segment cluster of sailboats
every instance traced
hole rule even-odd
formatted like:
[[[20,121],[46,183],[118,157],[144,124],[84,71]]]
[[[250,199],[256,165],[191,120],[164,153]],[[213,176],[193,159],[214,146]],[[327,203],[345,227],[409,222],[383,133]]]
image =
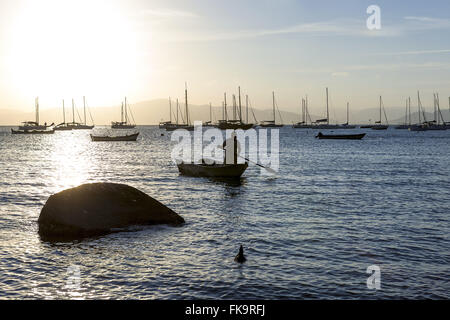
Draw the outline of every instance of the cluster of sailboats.
[[[232,115],[229,115],[227,100],[227,93],[224,94],[224,99],[222,103],[222,118],[215,123],[212,122],[212,112],[210,103],[210,120],[203,124],[203,126],[213,126],[223,130],[230,129],[240,129],[247,130],[251,128],[258,127],[276,128],[284,126],[282,117],[277,105],[274,92],[272,92],[272,119],[258,122],[252,109],[249,105],[249,99],[247,94],[245,97],[245,108],[246,116],[244,122],[243,111],[243,107],[241,101],[241,90],[238,86],[238,95],[232,95]],[[359,127],[360,129],[387,130],[390,126],[382,97],[383,96],[379,96],[379,119],[372,124],[362,125],[358,126],[350,124],[349,115],[349,104],[347,101],[347,118],[345,123],[339,124],[330,123],[329,108],[329,91],[326,87],[326,117],[313,121],[309,112],[308,103],[308,96],[302,99],[301,121],[293,124],[292,127],[298,129],[314,129],[327,130],[354,129]],[[408,129],[412,131],[445,130],[450,128],[450,123],[445,123],[439,104],[439,96],[436,92],[434,95],[434,119],[430,121],[427,118],[418,91],[417,95],[419,122],[413,124],[411,118],[411,98],[406,99],[406,107],[405,120],[404,124],[398,125],[393,128],[398,129]],[[160,122],[160,128],[172,131],[181,128],[193,130],[193,126],[190,121],[187,99],[187,87],[185,90],[185,116],[184,118],[177,98],[176,109],[176,122],[172,122],[172,107],[171,100],[169,97],[170,117],[170,121]],[[254,119],[254,123],[249,122],[249,110],[251,110]],[[278,112],[280,122],[276,122]],[[179,113],[183,122],[179,123]],[[450,96],[449,98],[449,109],[450,107]]]
[[[394,128],[397,129],[407,129],[411,131],[418,131],[441,130],[445,130],[450,129],[450,123],[446,123],[443,116],[440,108],[439,97],[438,93],[433,93],[433,101],[434,105],[433,120],[428,120],[423,106],[421,100],[419,91],[417,94],[418,119],[418,123],[412,125],[411,112],[411,98],[406,99],[406,103],[405,118],[404,124],[399,125]],[[450,107],[450,96],[449,98],[449,109]]]
[[[62,99],[63,122],[56,125],[53,123],[49,125],[46,123],[40,125],[39,110],[39,98],[36,96],[35,103],[35,121],[26,121],[20,124],[17,129],[11,129],[11,134],[52,134],[56,131],[85,130],[93,129],[95,126],[92,115],[86,105],[86,98],[83,96],[83,107],[84,121],[82,121],[77,109],[76,110],[74,99],[72,99],[72,122],[66,122],[66,118],[65,101]],[[121,122],[111,122],[111,129],[133,129],[136,125],[129,121],[129,113],[134,120],[131,110],[128,106],[126,96],[124,101],[121,106]],[[135,141],[139,133],[132,133],[134,134],[118,135],[113,136],[107,135],[91,135],[92,141]],[[87,112],[88,110],[92,123],[91,125],[87,124]],[[76,122],[75,112],[80,119],[80,122]]]
[[[213,123],[212,114],[212,107],[210,102],[209,107],[210,120],[205,122],[202,126],[209,127],[216,127],[222,130],[228,130],[226,129],[236,130],[240,129],[247,130],[257,126],[264,127],[281,127],[285,125],[276,122],[276,113],[275,111],[277,108],[279,116],[282,122],[281,114],[276,106],[275,93],[272,91],[273,111],[273,119],[263,121],[258,124],[253,110],[250,105],[250,101],[248,95],[245,96],[245,110],[242,104],[241,88],[238,86],[238,95],[232,94],[232,114],[229,114],[229,107],[227,103],[227,93],[224,93],[224,99],[222,103],[222,119],[220,119],[215,123]],[[187,86],[185,89],[185,111],[184,116],[177,98],[176,103],[176,117],[172,110],[171,98],[169,98],[169,108],[170,120],[168,121],[160,122],[159,127],[168,131],[173,131],[177,129],[186,129],[191,131],[195,129],[190,120],[188,104],[188,97]],[[251,111],[254,119],[254,123],[249,121],[249,111]],[[172,121],[172,113],[175,117],[175,122]],[[245,113],[245,118],[244,120],[243,110]],[[182,123],[179,121],[181,116]]]

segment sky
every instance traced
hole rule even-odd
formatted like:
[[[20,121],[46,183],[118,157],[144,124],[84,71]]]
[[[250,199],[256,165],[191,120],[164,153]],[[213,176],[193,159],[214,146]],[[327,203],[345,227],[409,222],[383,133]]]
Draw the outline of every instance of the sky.
[[[416,1],[314,0],[238,0],[221,1],[191,0],[38,0],[0,0],[0,109],[34,110],[34,97],[39,96],[41,108],[55,107],[73,98],[81,104],[82,96],[86,96],[91,107],[117,105],[127,96],[129,103],[170,97],[183,99],[185,82],[189,85],[189,103],[222,105],[223,93],[234,94],[240,85],[243,93],[249,95],[254,107],[263,109],[271,106],[272,91],[275,91],[278,108],[289,111],[301,110],[301,97],[307,95],[312,109],[325,109],[325,88],[329,87],[331,107],[345,110],[347,100],[351,108],[360,109],[377,106],[380,94],[386,106],[403,106],[408,96],[416,97],[420,89],[424,105],[432,105],[434,91],[447,100],[450,95],[450,2],[446,0]],[[371,5],[379,5],[381,12],[381,30],[368,30],[366,23],[369,16],[366,10]]]

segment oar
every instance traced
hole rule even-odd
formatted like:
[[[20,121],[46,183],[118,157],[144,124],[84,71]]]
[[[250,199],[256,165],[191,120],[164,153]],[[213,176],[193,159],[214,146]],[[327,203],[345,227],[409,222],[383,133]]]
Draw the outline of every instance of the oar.
[[[252,163],[258,166],[263,168],[269,172],[275,175],[277,174],[277,172],[271,168],[270,167],[266,167],[258,163],[252,161],[244,157],[240,156],[238,156],[246,160],[247,161]]]

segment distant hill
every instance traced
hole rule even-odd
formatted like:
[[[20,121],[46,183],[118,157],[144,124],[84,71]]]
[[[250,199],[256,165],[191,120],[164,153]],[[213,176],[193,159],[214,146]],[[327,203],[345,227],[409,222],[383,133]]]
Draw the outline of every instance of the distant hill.
[[[157,124],[161,121],[165,121],[169,120],[169,107],[166,99],[159,99],[155,100],[145,101],[131,105],[132,114],[138,125],[150,125]],[[120,106],[112,107],[96,107],[90,108],[95,124],[100,125],[109,125],[112,121],[116,121],[120,120]],[[25,120],[34,120],[34,113],[30,112],[22,112],[11,109],[0,109],[0,125],[16,125]],[[350,123],[360,124],[373,122],[379,119],[379,108],[367,108],[362,110],[350,110]],[[49,109],[42,109],[40,113],[40,119],[42,123],[59,123],[63,121],[62,112],[61,108],[51,108]],[[190,105],[189,109],[191,121],[196,120],[205,121],[209,120],[209,105]],[[385,109],[390,124],[404,123],[404,107],[393,107]],[[249,121],[254,122],[253,112],[258,121],[267,120],[271,120],[273,116],[271,108],[262,109],[249,110]],[[291,124],[301,120],[300,109],[298,113],[280,110],[281,116],[284,124]],[[330,123],[342,123],[346,122],[346,114],[345,110],[336,110],[330,109]],[[325,110],[319,110],[316,108],[310,111],[312,121],[326,117]],[[213,106],[212,110],[214,122],[222,118],[222,107],[217,106]],[[66,121],[72,121],[72,114],[70,108],[66,108]],[[450,115],[448,110],[442,111],[445,120],[450,122]],[[413,123],[418,121],[418,112],[412,114]],[[172,106],[173,115],[171,120],[175,122],[175,102]],[[432,119],[433,115],[430,113],[426,113],[427,119]],[[232,116],[232,108],[228,106],[228,114]],[[82,108],[78,108],[78,114],[82,116]],[[242,111],[244,120],[246,116],[245,108]],[[278,123],[280,120],[279,115],[277,111],[276,117]],[[89,113],[87,117],[90,124],[91,123]],[[180,106],[184,113],[184,106]],[[178,119],[182,122],[181,115]],[[384,115],[382,117],[384,123]]]

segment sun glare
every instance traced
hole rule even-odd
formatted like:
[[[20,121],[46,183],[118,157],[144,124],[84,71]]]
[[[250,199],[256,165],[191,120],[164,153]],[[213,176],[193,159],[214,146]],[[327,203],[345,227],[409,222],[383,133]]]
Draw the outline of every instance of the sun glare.
[[[121,14],[120,8],[107,1],[95,1],[75,0],[71,1],[42,0],[25,2],[17,15],[10,30],[11,43],[8,49],[8,64],[12,85],[22,96],[37,95],[57,96],[86,95],[97,97],[107,96],[113,93],[126,93],[132,85],[136,69],[136,40],[132,28],[125,15]]]

